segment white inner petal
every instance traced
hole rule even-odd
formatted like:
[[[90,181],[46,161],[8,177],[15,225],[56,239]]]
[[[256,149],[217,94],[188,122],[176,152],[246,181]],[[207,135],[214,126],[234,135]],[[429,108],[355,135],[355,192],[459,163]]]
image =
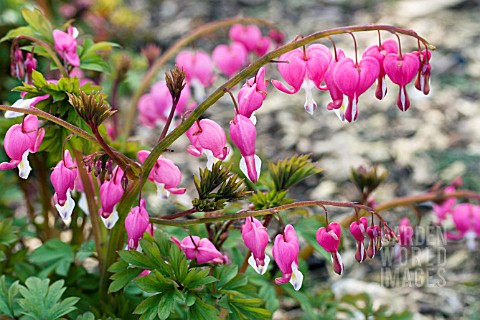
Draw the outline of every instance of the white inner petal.
[[[157,194],[160,199],[168,199],[170,192],[165,189],[165,184],[156,182],[155,183],[157,187]]]
[[[116,210],[117,206],[116,204],[113,210],[113,211],[109,217],[107,218],[106,219],[101,216],[100,216],[104,224],[107,229],[112,229],[115,225],[119,218],[117,208]]]
[[[72,199],[71,195],[71,191],[72,190],[68,189],[66,195],[67,195],[67,199],[63,206],[58,205],[60,204],[55,204],[55,206],[61,217],[63,221],[64,221],[70,218],[73,212],[75,205],[75,201]]]
[[[292,262],[292,275],[290,281],[290,282],[296,291],[300,290],[301,287],[303,282],[303,275],[298,269],[298,267],[295,262]]]
[[[475,232],[471,230],[470,230],[466,232],[465,236],[468,250],[471,251],[475,251],[476,247],[476,241],[475,243],[476,236]]]
[[[201,82],[197,79],[192,79],[191,82],[192,88],[193,86],[193,91],[194,97],[197,102],[200,102],[204,100],[206,96],[206,92],[205,88]]]
[[[13,107],[25,109],[29,108],[32,103],[34,102],[35,98],[31,98],[33,99],[20,99],[15,102],[12,106]],[[7,110],[4,115],[5,118],[12,118],[21,116],[25,115],[23,113]]]
[[[383,77],[382,86],[382,97],[383,99],[386,95],[387,90],[387,86],[385,77]]]
[[[402,111],[405,111],[405,94],[403,89],[401,87],[400,92],[400,98],[402,107]]]
[[[22,161],[17,165],[19,172],[19,177],[23,179],[27,179],[32,169],[29,164],[28,157],[29,153],[28,149],[22,156]]]
[[[212,151],[207,149],[203,149],[204,154],[207,156],[207,165],[206,165],[209,170],[212,170],[213,165],[216,161],[214,160],[217,160],[214,156]]]
[[[83,192],[81,192],[79,202],[78,200],[78,205],[81,210],[87,215],[89,215],[90,214],[88,206],[87,198],[85,193]]]
[[[313,100],[312,89],[315,88],[314,82],[308,79],[305,79],[301,87],[305,90],[306,96],[305,106],[304,104],[305,109],[309,114],[313,115],[315,110],[317,106],[316,102]]]

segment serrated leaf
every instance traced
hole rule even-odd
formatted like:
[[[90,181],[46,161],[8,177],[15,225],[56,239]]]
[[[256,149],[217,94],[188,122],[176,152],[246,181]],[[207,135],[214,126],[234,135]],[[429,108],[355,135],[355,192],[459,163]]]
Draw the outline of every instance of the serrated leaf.
[[[6,284],[5,275],[0,276],[0,314],[4,314],[12,318],[16,317],[15,316],[15,309],[14,304],[15,298],[19,291],[18,281],[16,281],[10,285],[10,286],[7,290]]]
[[[274,184],[275,190],[287,190],[295,184],[313,175],[320,173],[322,171],[314,166],[316,165],[310,161],[310,155],[302,155],[300,156],[296,155],[277,162],[276,164],[268,163],[268,167],[270,175]]]
[[[202,269],[196,268],[189,270],[189,271],[186,277],[182,283],[184,287],[191,289],[199,287],[208,284],[218,281],[219,280],[212,276],[209,276],[210,270],[208,269]]]
[[[142,315],[141,319],[153,319],[156,317],[157,313],[157,307],[160,301],[161,297],[160,295],[156,295],[149,297],[140,303],[136,308],[133,313],[136,314],[140,314]]]
[[[191,307],[190,307],[188,312],[189,316],[189,319],[205,320],[218,319],[219,315],[219,310],[218,310],[214,307],[211,305],[207,304],[200,299],[197,299],[195,304]]]
[[[163,294],[162,293],[162,297],[159,302],[157,310],[158,317],[163,320],[167,319],[169,317],[175,306],[175,294],[173,290],[170,291]]]
[[[22,313],[34,319],[43,320],[52,320],[57,319],[66,314],[75,310],[74,305],[78,302],[79,298],[75,297],[70,297],[60,301],[61,296],[66,288],[62,286],[65,282],[61,279],[49,286],[50,279],[42,279],[34,277],[30,277],[25,281],[26,287],[20,286],[19,292],[24,298],[18,301],[22,311]]]
[[[123,250],[118,252],[119,256],[125,261],[133,266],[135,266],[146,269],[155,269],[156,265],[147,257],[141,253],[137,251],[133,250]]]
[[[35,264],[44,268],[39,275],[41,277],[46,277],[53,269],[57,275],[66,276],[71,265],[74,261],[74,254],[72,248],[67,244],[63,242],[59,239],[53,239],[48,241],[31,253],[28,260]]]
[[[111,293],[116,292],[122,289],[130,283],[143,271],[142,269],[134,268],[127,268],[116,273],[111,276],[112,282],[109,287],[108,292]]]
[[[218,280],[218,282],[214,286],[218,289],[222,288],[235,277],[238,273],[238,267],[234,265],[221,265],[223,266],[216,267],[214,270],[214,275]]]
[[[153,293],[159,293],[164,292],[170,290],[174,287],[174,281],[170,279],[165,278],[161,273],[156,270],[147,275],[140,277],[135,280],[136,285],[141,289],[146,292]]]
[[[6,219],[2,221],[0,221],[0,245],[3,245],[7,246],[7,247],[16,242],[18,238],[17,234],[17,230],[18,229],[13,226],[13,221],[10,219]]]
[[[182,283],[187,275],[189,265],[185,255],[177,246],[171,248],[170,253],[170,258],[169,263],[171,266],[174,272],[175,277],[177,281],[177,282]]]

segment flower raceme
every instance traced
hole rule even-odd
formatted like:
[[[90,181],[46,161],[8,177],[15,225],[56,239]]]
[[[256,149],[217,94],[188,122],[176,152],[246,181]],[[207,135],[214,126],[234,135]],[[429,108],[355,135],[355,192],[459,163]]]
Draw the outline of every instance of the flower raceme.
[[[196,122],[186,131],[186,135],[190,141],[191,145],[187,147],[186,151],[192,155],[198,157],[205,153],[207,157],[207,168],[211,169],[215,158],[219,160],[224,160],[228,155],[231,149],[226,144],[226,136],[222,127],[212,120],[208,119],[203,119]]]
[[[71,216],[75,206],[75,202],[72,198],[71,193],[75,187],[75,181],[77,174],[77,168],[68,150],[64,150],[63,158],[56,166],[51,173],[50,180],[55,191],[53,198],[54,204],[62,219],[65,221]]]
[[[338,247],[340,242],[341,232],[341,228],[339,224],[335,222],[332,222],[326,227],[319,228],[316,234],[316,240],[326,251],[331,253],[331,256],[334,267],[334,270],[337,274],[342,275],[344,269],[344,265],[341,257],[338,251]]]
[[[191,260],[195,260],[199,264],[208,263],[223,264],[228,259],[220,253],[209,239],[205,238],[201,238],[197,236],[187,236],[181,241],[174,237],[171,237],[171,240],[178,246],[180,250],[184,251],[187,258]]]
[[[60,57],[62,58],[72,65],[77,67],[80,66],[80,61],[79,57],[77,53],[77,44],[76,39],[78,36],[78,30],[74,27],[69,26],[66,32],[58,30],[54,30],[53,34],[55,49]]]
[[[27,115],[23,120],[21,124],[16,124],[9,128],[4,139],[4,146],[6,154],[12,159],[8,162],[0,163],[0,170],[10,170],[17,167],[19,171],[19,177],[23,179],[27,179],[32,169],[29,164],[28,158],[29,152],[34,153],[38,151],[41,143],[45,134],[45,130],[43,128],[39,129],[39,121],[37,117],[33,115]]]
[[[314,44],[305,49],[298,48],[287,53],[281,56],[280,60],[286,63],[278,63],[278,69],[282,77],[292,88],[288,88],[281,82],[277,80],[271,80],[272,84],[279,90],[285,93],[290,94],[297,93],[302,87],[306,93],[305,111],[313,115],[317,105],[312,96],[312,91],[315,87],[319,88],[332,59],[332,55],[326,46],[319,44]]]
[[[182,176],[180,169],[170,160],[160,156],[157,160],[148,177],[149,180],[155,183],[157,187],[157,191],[159,198],[167,199],[170,193],[177,194],[182,194],[186,192],[186,188],[178,188],[178,184],[181,182]],[[142,164],[151,152],[143,150],[138,152],[138,158]]]
[[[246,218],[246,220],[242,230],[242,238],[247,248],[251,251],[251,255],[247,262],[254,268],[256,272],[262,275],[266,272],[270,260],[269,256],[265,254],[265,249],[268,243],[269,237],[265,227],[263,225],[258,219],[252,217]]]
[[[146,210],[146,201],[142,198],[139,205],[135,207],[130,211],[125,220],[125,227],[128,237],[128,245],[129,249],[137,249],[139,245],[139,241],[150,226],[149,214]]]
[[[275,261],[282,273],[282,277],[274,279],[276,284],[283,284],[289,282],[293,285],[294,289],[298,291],[301,288],[303,280],[303,274],[299,271],[298,266],[299,243],[295,228],[291,225],[287,225],[284,230],[283,234],[277,235],[274,242],[272,253]]]
[[[230,135],[233,142],[239,149],[243,159],[240,160],[240,169],[252,182],[257,183],[260,173],[261,165],[261,160],[255,153],[256,131],[255,126],[250,119],[238,113],[230,122]]]

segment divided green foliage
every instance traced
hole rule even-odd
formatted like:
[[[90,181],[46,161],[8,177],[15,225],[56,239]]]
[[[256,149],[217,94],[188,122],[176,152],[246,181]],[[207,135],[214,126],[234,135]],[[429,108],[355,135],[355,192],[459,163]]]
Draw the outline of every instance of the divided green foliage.
[[[140,243],[143,253],[132,250],[119,251],[121,260],[112,265],[109,270],[113,273],[109,292],[115,292],[127,287],[132,282],[145,293],[146,298],[136,307],[134,313],[140,315],[140,319],[173,319],[182,318],[211,320],[219,318],[221,312],[227,315],[227,319],[267,319],[271,318],[271,312],[264,308],[265,301],[256,297],[258,288],[249,283],[247,277],[243,274],[239,274],[236,266],[219,265],[215,266],[210,265],[202,266],[188,260],[185,255],[168,237],[165,233],[159,230],[155,230],[154,237],[146,233]],[[137,276],[145,270],[150,270],[149,275]]]
[[[194,177],[194,181],[198,194],[198,198],[193,199],[192,203],[195,208],[202,212],[220,210],[225,207],[226,202],[243,199],[247,194],[243,185],[243,179],[239,179],[237,174],[232,174],[232,165],[225,166],[219,161],[213,165],[212,170],[207,168],[199,170],[199,177]]]
[[[43,278],[48,276],[52,271],[61,276],[67,276],[69,270],[74,260],[74,253],[70,245],[63,242],[59,239],[51,239],[31,253],[29,257],[29,261],[42,268],[42,269],[38,276]]]
[[[0,314],[4,314],[14,319],[20,312],[16,298],[19,291],[19,285],[17,280],[7,288],[6,282],[5,275],[0,276]]]
[[[49,42],[53,42],[53,30],[52,26],[50,22],[47,18],[40,10],[36,9],[31,10],[26,8],[22,9],[22,16],[29,26],[24,26],[14,29],[10,30],[0,41],[1,42],[12,39],[20,35],[34,36],[44,41]]]
[[[0,249],[3,246],[9,247],[11,245],[16,242],[18,238],[17,233],[18,233],[17,229],[13,225],[13,221],[10,219],[0,220]]]
[[[22,310],[22,313],[30,319],[41,320],[53,320],[58,319],[62,316],[76,310],[75,304],[78,302],[79,298],[75,297],[69,297],[63,300],[60,299],[66,289],[63,280],[59,280],[49,286],[50,280],[48,279],[42,279],[34,277],[30,277],[25,281],[26,287],[20,286],[19,291],[23,298],[18,301],[19,305]]]
[[[322,170],[315,167],[315,163],[311,163],[310,155],[296,155],[279,161],[275,164],[268,162],[268,169],[274,185],[274,189],[278,191],[287,190],[292,186],[297,183],[313,175],[320,173]]]

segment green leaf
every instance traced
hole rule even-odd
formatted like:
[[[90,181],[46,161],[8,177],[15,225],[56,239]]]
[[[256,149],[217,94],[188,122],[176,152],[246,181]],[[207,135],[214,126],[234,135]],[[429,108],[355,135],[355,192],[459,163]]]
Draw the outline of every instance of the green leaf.
[[[268,165],[269,172],[274,184],[275,190],[279,191],[284,190],[288,190],[293,185],[313,175],[320,173],[322,171],[314,166],[316,164],[311,162],[310,155],[300,155],[302,156],[294,155],[296,156],[279,161],[275,164],[269,162]]]
[[[218,319],[219,317],[219,310],[218,310],[213,306],[209,304],[207,304],[200,299],[197,299],[195,304],[193,304],[193,306],[189,308],[188,313],[188,319],[205,320]]]
[[[210,270],[206,269],[194,268],[189,271],[187,275],[182,284],[186,288],[192,289],[195,288],[218,281],[219,280],[212,276],[209,276]]]
[[[177,246],[175,246],[171,248],[170,253],[170,259],[169,264],[171,265],[175,275],[177,282],[182,283],[186,277],[188,272],[188,269],[189,265],[185,255]]]
[[[156,316],[158,311],[157,307],[161,299],[161,295],[155,295],[146,299],[140,303],[134,311],[133,313],[136,314],[140,314],[143,316],[139,319],[154,319]]]
[[[40,277],[45,277],[49,275],[52,270],[54,270],[56,274],[63,276],[67,276],[70,267],[74,260],[74,252],[70,246],[59,239],[53,239],[48,241],[38,248],[29,256],[29,260],[33,263],[44,268],[38,275]]]
[[[22,26],[17,28],[16,28],[9,31],[4,37],[0,39],[0,43],[8,40],[16,38],[18,36],[23,35],[30,36],[34,36],[35,32],[31,27],[26,26]]]
[[[133,250],[123,250],[118,252],[119,256],[125,261],[133,266],[135,266],[146,269],[155,269],[156,265],[155,263],[154,263],[147,257],[141,253],[137,251]]]
[[[15,308],[14,304],[15,298],[18,293],[19,289],[18,281],[16,281],[10,285],[10,286],[7,290],[6,284],[5,275],[0,276],[0,314],[4,314],[12,318],[16,317],[15,316]]]
[[[40,10],[36,9],[30,10],[24,7],[21,12],[23,17],[30,27],[40,34],[43,38],[53,42],[53,37],[52,32],[53,32],[51,23],[49,21],[46,17]]]
[[[109,287],[108,291],[109,293],[116,292],[122,289],[130,283],[143,271],[142,269],[134,268],[127,268],[116,273],[111,276],[112,282]]]
[[[91,241],[84,242],[78,250],[75,257],[76,257],[77,260],[82,261],[91,256],[94,255],[95,251],[95,243],[93,240],[89,240]]]
[[[18,240],[18,230],[13,225],[13,221],[10,219],[7,219],[0,221],[0,245],[4,245],[8,247],[9,246],[14,243]]]
[[[153,293],[160,293],[165,291],[170,290],[174,287],[174,281],[170,279],[165,278],[161,273],[156,270],[147,275],[137,278],[135,282],[139,288],[146,292]]]
[[[174,310],[175,304],[175,294],[174,290],[172,290],[162,295],[162,297],[159,302],[157,312],[159,318],[163,320],[167,319],[170,315],[170,313]]]
[[[39,72],[33,69],[32,74],[33,85],[38,88],[41,88],[48,85],[48,84],[42,73]]]
[[[30,277],[25,281],[26,287],[20,286],[19,290],[23,298],[19,302],[23,314],[34,319],[43,320],[52,320],[57,319],[66,314],[75,310],[74,305],[78,302],[79,298],[75,297],[70,297],[63,300],[59,300],[66,289],[63,280],[58,281],[49,286],[50,279],[42,279],[34,277]]]
[[[95,318],[94,314],[90,312],[87,312],[81,315],[77,316],[76,320],[95,320]]]
[[[234,265],[221,265],[223,266],[216,267],[214,270],[214,276],[219,280],[215,285],[216,289],[220,289],[224,287],[227,283],[234,279],[238,272],[238,267]]]

